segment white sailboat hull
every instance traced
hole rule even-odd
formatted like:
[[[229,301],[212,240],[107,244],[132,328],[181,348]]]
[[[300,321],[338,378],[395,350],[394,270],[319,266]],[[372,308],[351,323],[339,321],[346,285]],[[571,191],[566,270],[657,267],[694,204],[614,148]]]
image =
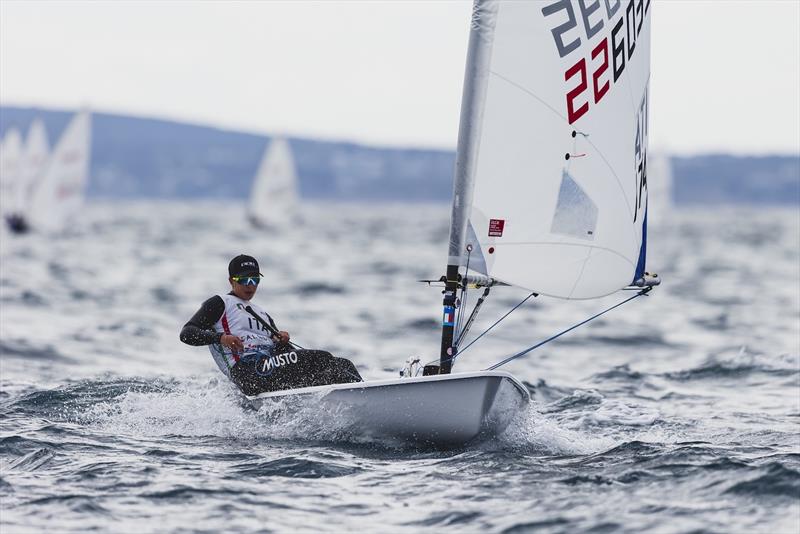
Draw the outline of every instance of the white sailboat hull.
[[[489,437],[501,433],[531,400],[528,391],[518,380],[508,373],[500,371],[477,372],[343,384],[296,389],[262,394],[249,399],[258,404],[300,395],[321,395],[320,400],[326,410],[333,411],[353,422],[353,427],[362,436],[441,446],[461,445],[480,437]]]

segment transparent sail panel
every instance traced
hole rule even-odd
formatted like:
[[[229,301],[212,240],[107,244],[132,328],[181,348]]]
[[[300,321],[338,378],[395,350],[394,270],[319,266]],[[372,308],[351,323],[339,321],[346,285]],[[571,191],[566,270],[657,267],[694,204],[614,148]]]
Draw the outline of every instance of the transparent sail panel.
[[[466,246],[472,250],[462,256],[462,266],[466,267],[468,262],[469,271],[486,275],[488,272],[485,258],[479,241],[477,237],[471,221],[468,224],[466,238]]]
[[[587,240],[594,240],[598,214],[597,206],[565,170],[563,174],[556,207],[551,228],[552,233],[568,235]]]

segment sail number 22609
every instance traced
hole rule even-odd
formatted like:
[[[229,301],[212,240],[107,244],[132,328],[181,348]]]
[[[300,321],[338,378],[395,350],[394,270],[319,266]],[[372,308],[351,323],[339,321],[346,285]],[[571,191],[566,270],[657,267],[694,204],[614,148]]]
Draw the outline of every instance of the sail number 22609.
[[[624,72],[626,61],[630,61],[636,48],[636,42],[650,8],[650,0],[630,0],[622,11],[623,0],[579,0],[575,3],[571,0],[558,0],[542,8],[543,15],[547,18],[563,11],[562,16],[554,18],[560,23],[566,14],[566,21],[550,29],[560,58],[569,57],[574,51],[582,49],[582,35],[578,31],[575,4],[578,9],[588,43],[606,27],[606,35],[591,49],[590,57],[581,57],[564,72],[564,82],[575,79],[578,83],[566,92],[567,119],[570,125],[581,118],[590,108],[590,101],[597,105],[610,89],[611,82],[615,83]],[[592,67],[592,94],[584,95],[589,87],[587,62]],[[613,76],[607,74],[610,65]]]

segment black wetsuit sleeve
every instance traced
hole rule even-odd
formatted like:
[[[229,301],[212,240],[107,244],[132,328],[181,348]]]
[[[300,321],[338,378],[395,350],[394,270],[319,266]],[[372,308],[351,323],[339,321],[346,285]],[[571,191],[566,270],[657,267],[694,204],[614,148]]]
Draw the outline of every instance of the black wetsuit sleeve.
[[[214,326],[223,315],[225,307],[223,299],[219,296],[214,296],[205,301],[201,307],[187,323],[183,327],[180,334],[180,340],[184,343],[194,346],[200,346],[219,343],[222,334],[214,330]]]

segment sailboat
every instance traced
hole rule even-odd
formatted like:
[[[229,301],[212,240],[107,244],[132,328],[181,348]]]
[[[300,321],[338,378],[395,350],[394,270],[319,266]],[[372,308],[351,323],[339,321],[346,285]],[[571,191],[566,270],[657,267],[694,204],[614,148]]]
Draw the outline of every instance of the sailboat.
[[[297,202],[297,173],[290,145],[287,139],[278,136],[272,140],[265,151],[253,182],[247,209],[247,216],[251,223],[258,227],[277,227],[284,226],[295,217]]]
[[[17,202],[18,192],[21,188],[23,148],[22,137],[18,129],[11,127],[5,134],[0,145],[0,207],[4,218],[8,223],[13,232],[12,220],[17,209]]]
[[[86,110],[76,114],[67,126],[54,148],[51,156],[40,178],[34,186],[31,195],[29,209],[31,226],[40,231],[49,232],[61,232],[83,205],[89,170],[91,141],[91,116]]]
[[[414,366],[410,361],[403,378],[307,388],[261,394],[251,399],[261,404],[290,396],[316,394],[322,404],[341,414],[350,414],[365,435],[444,445],[458,445],[503,431],[529,403],[529,392],[517,378],[497,368],[539,346],[531,347],[476,372],[458,373],[451,372],[481,302],[493,286],[510,285],[559,299],[595,299],[627,288],[637,292],[624,303],[651,290],[660,280],[646,272],[648,89],[650,69],[650,0],[599,2],[588,8],[571,1],[535,2],[476,0],[473,7],[456,158],[446,274],[440,280],[444,285],[442,336],[438,365]],[[481,286],[485,291],[470,315],[464,314],[465,290]]]
[[[29,229],[28,216],[31,193],[47,164],[49,156],[49,147],[46,130],[43,121],[37,117],[32,123],[29,129],[25,143],[24,149],[19,160],[19,166],[13,190],[8,192],[9,205],[5,218],[10,229],[17,233],[24,233]]]

